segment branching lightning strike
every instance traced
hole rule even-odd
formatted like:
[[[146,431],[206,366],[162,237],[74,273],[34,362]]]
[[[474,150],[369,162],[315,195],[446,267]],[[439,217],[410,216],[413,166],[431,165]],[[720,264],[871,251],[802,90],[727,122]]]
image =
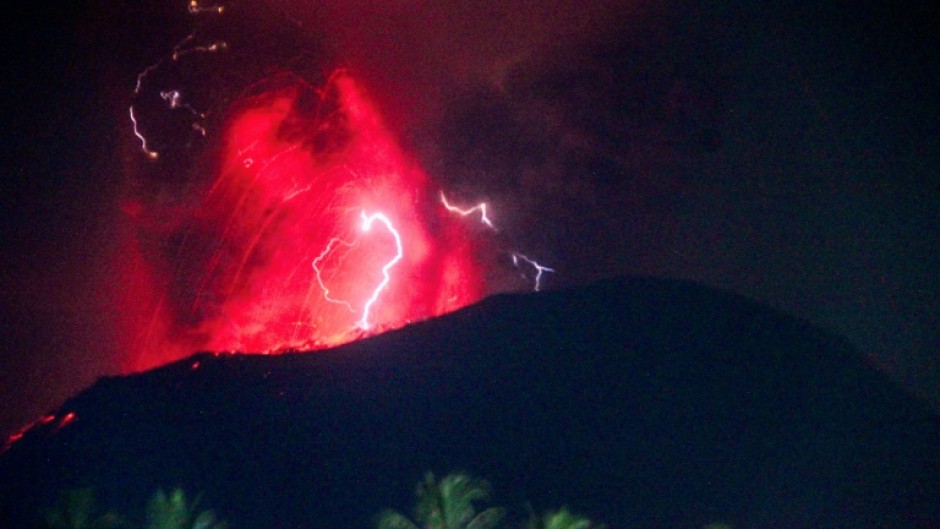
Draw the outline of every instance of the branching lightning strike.
[[[481,222],[490,228],[494,230],[496,229],[494,225],[488,217],[487,214],[487,205],[485,202],[468,209],[464,209],[451,205],[448,201],[443,191],[441,191],[440,194],[441,202],[448,211],[453,212],[465,217],[477,211],[479,211],[481,215]]]
[[[395,239],[397,252],[394,258],[384,265],[382,269],[383,279],[364,306],[362,316],[358,323],[359,327],[365,330],[370,329],[369,317],[370,309],[377,300],[382,291],[386,288],[390,280],[390,276],[389,271],[403,258],[403,248],[401,238],[398,232],[393,226],[390,220],[383,213],[375,213],[369,216],[363,211],[361,215],[363,220],[361,227],[362,232],[366,232],[370,231],[373,221],[378,220],[388,229]]]
[[[520,261],[523,261],[534,268],[536,271],[534,279],[534,291],[539,292],[541,285],[541,279],[543,272],[555,273],[554,269],[542,265],[528,257],[518,252],[513,252],[511,255],[514,267],[518,268],[521,266]]]
[[[481,216],[481,222],[496,232],[496,228],[487,215],[487,204],[482,202],[471,208],[467,209],[461,208],[450,204],[446,197],[445,193],[441,190],[440,195],[441,202],[447,210],[465,217],[475,212],[479,211]],[[541,279],[544,272],[555,273],[554,269],[542,265],[523,254],[514,251],[510,254],[514,266],[518,269],[524,263],[533,267],[535,271],[534,282],[534,290],[539,291],[541,287]]]
[[[161,59],[147,67],[138,74],[133,94],[134,98],[140,95],[146,78],[153,72],[161,67],[167,62],[176,62],[187,55],[199,53],[212,53],[225,50],[228,44],[223,41],[217,41],[208,45],[187,47],[195,38],[195,33],[191,33],[175,45],[170,55]],[[190,112],[197,120],[192,125],[192,129],[205,136],[207,131],[198,121],[206,118],[205,114],[198,111],[190,105],[182,101],[182,93],[178,90],[159,91],[160,98],[164,100],[170,109],[184,109]],[[141,144],[141,152],[151,160],[159,159],[159,152],[148,147],[148,141],[140,129],[139,122],[135,114],[134,103],[129,108],[129,115],[132,123],[134,135],[138,138]],[[202,7],[196,0],[192,0],[189,4],[188,9],[189,13],[194,15],[206,13],[212,13],[221,14],[224,9],[221,5]]]
[[[373,291],[363,307],[361,316],[355,325],[363,330],[368,330],[373,326],[369,320],[370,312],[381,294],[387,287],[391,279],[390,271],[403,257],[404,253],[402,240],[400,234],[386,215],[379,212],[368,215],[362,210],[361,215],[362,222],[359,227],[361,232],[367,232],[371,230],[372,224],[376,221],[381,222],[393,236],[396,246],[396,255],[382,267],[383,278],[379,284]],[[326,301],[346,306],[352,312],[356,311],[348,301],[337,299],[332,297],[329,289],[323,280],[320,265],[338,246],[344,246],[350,249],[358,244],[359,238],[352,242],[346,241],[338,237],[334,237],[312,263],[316,278]]]

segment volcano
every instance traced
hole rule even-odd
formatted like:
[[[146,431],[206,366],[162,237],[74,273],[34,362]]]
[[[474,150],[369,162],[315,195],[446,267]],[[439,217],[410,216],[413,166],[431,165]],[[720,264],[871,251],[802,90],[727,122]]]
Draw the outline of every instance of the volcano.
[[[540,509],[566,505],[612,527],[698,527],[721,519],[737,527],[937,527],[940,522],[940,416],[899,389],[843,339],[736,295],[683,282],[623,277],[567,291],[497,295],[452,313],[329,350],[273,356],[204,353],[143,373],[100,380],[25,431],[0,457],[0,526],[28,527],[64,488],[93,487],[101,504],[134,515],[156,489],[180,486],[197,494],[234,527],[369,528],[380,509],[410,506],[412,487],[424,471],[466,470],[494,482],[498,504]]]
[[[293,74],[276,75],[253,86],[231,106],[214,169],[218,177],[190,197],[193,207],[170,207],[159,200],[132,195],[122,209],[137,231],[114,258],[122,267],[122,312],[140,316],[124,318],[126,349],[134,352],[123,362],[126,372],[146,369],[178,359],[195,350],[275,352],[336,346],[372,333],[445,313],[479,300],[485,291],[484,266],[476,252],[487,246],[473,238],[441,190],[435,191],[427,174],[403,151],[360,85],[347,71],[339,69],[318,89]],[[151,164],[161,157],[143,144]],[[137,290],[125,288],[127,284],[141,285]]]

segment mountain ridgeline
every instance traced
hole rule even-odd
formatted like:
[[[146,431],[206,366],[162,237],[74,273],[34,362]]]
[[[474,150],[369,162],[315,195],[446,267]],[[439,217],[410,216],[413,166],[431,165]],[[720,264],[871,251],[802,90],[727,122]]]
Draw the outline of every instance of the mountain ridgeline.
[[[155,489],[179,487],[202,494],[201,501],[237,528],[370,529],[380,510],[410,506],[414,482],[426,471],[465,470],[491,480],[498,503],[543,508],[567,506],[613,528],[698,528],[721,519],[736,528],[940,527],[940,418],[929,407],[901,390],[843,339],[733,294],[682,282],[626,277],[566,291],[495,296],[458,312],[330,350],[274,356],[205,353],[141,374],[103,379],[61,406],[0,455],[0,527],[30,527],[63,489],[92,487],[101,505],[138,514]]]

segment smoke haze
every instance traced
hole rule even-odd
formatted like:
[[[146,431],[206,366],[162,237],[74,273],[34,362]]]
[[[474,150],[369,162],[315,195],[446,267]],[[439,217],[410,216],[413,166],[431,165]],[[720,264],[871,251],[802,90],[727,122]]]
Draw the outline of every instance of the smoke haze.
[[[18,427],[103,375],[119,373],[129,345],[120,329],[148,317],[148,309],[135,314],[121,299],[159,303],[139,273],[147,264],[128,259],[128,243],[171,250],[176,229],[215,177],[222,128],[233,104],[264,79],[289,72],[319,87],[336,67],[346,67],[362,84],[392,132],[433,181],[467,203],[487,199],[499,231],[494,250],[529,253],[558,271],[547,279],[549,289],[627,273],[689,279],[744,294],[843,334],[906,387],[940,403],[938,267],[940,191],[936,96],[929,89],[939,83],[936,34],[923,7],[896,4],[804,6],[702,5],[691,2],[383,2],[232,2],[221,16],[187,14],[185,2],[96,2],[21,11],[22,27],[9,35],[13,52],[10,115],[4,212],[2,397],[10,403],[0,422],[5,430]],[[227,41],[225,53],[197,54],[155,70],[139,97],[132,94],[138,74],[166,57],[193,30],[195,46]],[[168,112],[158,90],[179,88],[184,102],[204,113],[205,138],[192,128],[192,116]],[[143,157],[126,112],[135,103],[161,156],[157,164]],[[491,291],[519,286],[497,279]]]

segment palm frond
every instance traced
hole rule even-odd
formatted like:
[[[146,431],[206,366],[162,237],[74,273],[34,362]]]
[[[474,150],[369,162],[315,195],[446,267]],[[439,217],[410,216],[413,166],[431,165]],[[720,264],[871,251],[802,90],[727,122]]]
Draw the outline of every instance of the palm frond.
[[[499,525],[505,515],[505,509],[497,507],[491,507],[479,513],[467,524],[466,529],[493,529]]]
[[[182,489],[176,488],[168,495],[161,490],[157,491],[148,503],[146,529],[223,529],[227,525],[223,522],[217,521],[213,512],[208,510],[196,513],[199,500],[199,495],[192,503],[188,502]]]
[[[533,516],[528,525],[529,529],[604,529],[603,525],[594,524],[590,519],[573,513],[565,507],[554,511],[547,511],[540,519]]]
[[[461,473],[453,473],[442,478],[438,486],[442,500],[442,505],[444,514],[445,526],[441,529],[461,529],[467,526],[476,514],[475,502],[489,500],[491,488],[489,482]]]
[[[94,493],[90,488],[68,490],[62,493],[54,509],[44,513],[45,527],[52,529],[115,529],[125,525],[124,519],[112,512],[108,512],[100,516],[96,513]]]
[[[432,472],[427,472],[416,488],[417,501],[414,513],[415,517],[414,522],[392,511],[387,511],[379,516],[377,529],[492,529],[502,517],[502,509],[488,510],[478,513],[475,503],[488,500],[491,493],[491,486],[487,481],[462,473],[452,473],[438,480]]]
[[[386,510],[379,514],[376,523],[376,529],[419,529],[416,524],[400,513],[392,510]]]

